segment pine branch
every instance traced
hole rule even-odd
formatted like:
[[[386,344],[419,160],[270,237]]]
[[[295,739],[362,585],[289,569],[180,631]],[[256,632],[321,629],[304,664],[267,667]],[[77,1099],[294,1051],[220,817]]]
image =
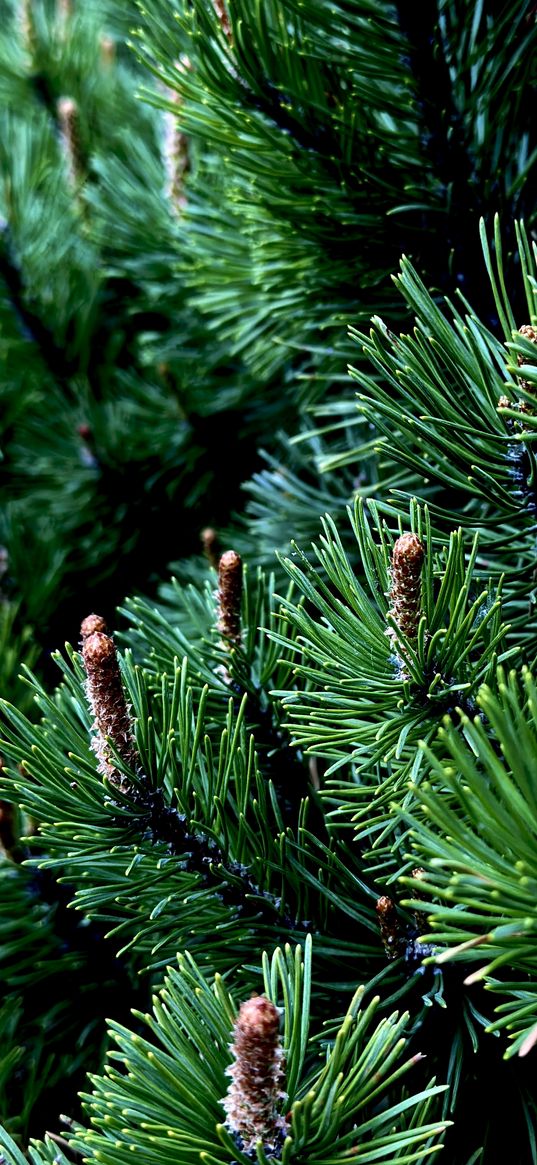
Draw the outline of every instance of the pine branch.
[[[250,879],[246,867],[237,862],[229,862],[216,844],[202,833],[189,830],[186,817],[175,808],[166,804],[162,789],[152,789],[147,778],[140,770],[140,759],[134,743],[132,723],[124,692],[115,646],[111,638],[93,627],[105,625],[99,615],[90,615],[81,623],[82,655],[86,672],[88,696],[98,732],[93,745],[103,774],[129,801],[136,811],[132,829],[150,838],[153,842],[166,844],[173,855],[187,858],[187,868],[198,875],[206,888],[216,891],[223,904],[233,909],[237,917],[246,912],[248,897],[258,899],[261,919],[274,923],[275,916],[287,930],[309,930],[309,923],[302,923],[281,912],[281,903],[267,891],[263,891]],[[221,560],[220,569],[219,627],[227,642],[236,643],[236,635],[241,633],[237,615],[240,607],[240,559],[232,551]],[[137,774],[133,783],[116,768],[115,752],[126,769],[132,769]]]
[[[301,921],[281,911],[281,902],[268,891],[261,890],[250,878],[248,868],[237,862],[230,862],[215,842],[200,831],[193,833],[189,828],[186,816],[166,804],[161,790],[144,789],[144,778],[139,776],[136,792],[129,795],[135,811],[129,832],[148,838],[154,843],[164,843],[172,855],[184,860],[189,871],[199,876],[203,886],[216,894],[223,905],[231,909],[236,918],[247,918],[253,909],[259,923],[283,928],[291,933],[311,930],[309,921]]]
[[[55,341],[53,335],[40,318],[28,305],[22,272],[17,263],[10,242],[9,227],[4,224],[0,249],[0,273],[8,292],[15,315],[18,320],[23,337],[36,345],[46,369],[53,380],[67,387],[70,380],[76,369],[76,359],[69,360],[64,351]]]

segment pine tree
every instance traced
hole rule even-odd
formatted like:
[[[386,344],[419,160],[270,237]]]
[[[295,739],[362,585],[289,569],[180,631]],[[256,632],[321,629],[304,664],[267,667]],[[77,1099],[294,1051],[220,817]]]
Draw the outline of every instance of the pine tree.
[[[55,653],[59,685],[25,670],[32,703],[4,700],[0,815],[2,923],[1,1146],[5,1165],[86,1160],[121,1165],[140,1153],[147,1162],[281,1163],[422,1162],[442,1148],[451,1165],[537,1162],[537,1119],[532,1066],[537,1041],[535,476],[537,288],[532,104],[536,27],[533,5],[439,1],[423,11],[404,3],[193,0],[176,6],[145,0],[137,19],[129,6],[23,3],[12,8],[2,51],[4,89],[14,107],[6,121],[4,308],[8,581],[3,608],[13,653],[24,654],[29,621],[69,634],[75,610],[81,615],[80,645]],[[236,485],[268,431],[268,466],[251,479],[245,514],[234,514]],[[112,621],[113,596],[149,583],[176,554],[176,577],[147,599],[132,594]],[[114,479],[134,466],[140,482],[134,505]],[[170,499],[186,516],[183,536],[170,539]],[[166,537],[158,557],[150,555],[157,508]]]

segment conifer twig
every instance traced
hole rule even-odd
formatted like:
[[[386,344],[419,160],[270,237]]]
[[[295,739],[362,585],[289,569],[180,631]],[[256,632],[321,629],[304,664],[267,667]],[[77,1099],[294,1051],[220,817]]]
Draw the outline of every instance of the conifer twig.
[[[282,910],[281,900],[268,891],[261,889],[250,877],[248,867],[234,860],[229,860],[215,842],[200,831],[194,833],[189,830],[186,817],[178,812],[176,808],[165,804],[162,789],[152,790],[144,789],[142,781],[140,790],[133,791],[133,800],[139,806],[141,818],[138,827],[155,842],[164,842],[172,855],[181,857],[189,871],[198,874],[206,888],[216,893],[222,902],[237,914],[244,915],[248,907],[247,899],[258,899],[253,909],[259,913],[259,920],[272,926],[279,923],[287,930],[309,932],[312,925],[307,921],[302,921]]]
[[[227,860],[215,842],[200,831],[195,833],[189,830],[186,818],[173,807],[166,804],[161,789],[152,789],[141,771],[141,763],[133,740],[131,720],[124,693],[116,650],[112,639],[98,628],[106,626],[101,616],[92,613],[81,624],[82,655],[87,677],[87,696],[95,718],[93,748],[99,758],[99,770],[115,788],[131,797],[133,809],[138,810],[136,826],[154,842],[164,842],[169,848],[171,853],[184,859],[187,868],[200,876],[205,886],[217,893],[223,903],[239,913],[245,913],[247,897],[258,899],[258,911],[265,920],[274,926],[276,919],[288,930],[308,930],[310,925],[281,912],[281,901],[269,892],[261,890],[250,878],[247,867],[237,862]],[[137,770],[140,778],[136,788],[131,787],[115,765],[109,742],[113,744],[118,754],[128,767]]]

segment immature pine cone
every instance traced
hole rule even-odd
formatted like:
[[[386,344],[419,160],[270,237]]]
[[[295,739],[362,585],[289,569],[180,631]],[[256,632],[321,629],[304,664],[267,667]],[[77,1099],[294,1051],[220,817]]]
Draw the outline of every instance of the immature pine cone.
[[[531,342],[537,344],[537,328],[531,325],[522,325],[519,329],[519,333],[522,337]],[[527,391],[531,393],[536,393],[536,386],[529,381],[520,378],[520,385]],[[525,364],[532,363],[537,363],[537,354],[533,361],[522,355],[517,355],[517,362],[520,368]]]
[[[178,116],[182,101],[181,97],[176,91],[167,89],[167,94],[170,100],[177,108],[177,114],[169,110],[165,111],[163,120],[164,130],[162,145],[162,155],[166,177],[165,193],[173,213],[178,214],[186,207],[187,202],[184,190],[184,178],[189,169],[189,159],[188,140],[186,136],[178,127]],[[181,72],[185,72],[185,67],[180,61],[176,66]]]
[[[241,639],[241,620],[240,622],[242,591],[242,564],[240,556],[231,549],[222,555],[219,562],[218,591],[218,628],[222,635],[224,646],[232,648],[240,645]]]
[[[205,527],[200,534],[200,539],[205,556],[212,567],[218,568],[219,559],[218,558],[218,536],[216,530],[212,527]]]
[[[57,103],[57,112],[62,144],[69,174],[69,179],[72,186],[77,187],[84,177],[84,166],[82,157],[80,135],[80,117],[78,105],[75,100],[69,97],[61,97]]]
[[[280,1144],[286,1121],[277,1112],[277,1104],[287,1095],[280,1089],[283,1082],[282,1055],[279,1034],[279,1011],[272,1002],[262,995],[246,1000],[241,1006],[234,1030],[234,1041],[231,1046],[235,1059],[226,1072],[232,1079],[227,1095],[222,1102],[227,1115],[226,1126],[241,1139],[241,1148],[247,1152],[255,1148],[257,1142],[261,1141],[265,1149],[273,1150]]]
[[[84,628],[93,621],[98,621],[100,616],[89,616],[82,625],[82,654],[87,677],[87,695],[95,720],[94,728],[97,734],[92,745],[99,759],[99,768],[109,781],[124,792],[129,790],[114,764],[107,738],[111,740],[124,763],[133,769],[137,766],[138,758],[131,733],[131,722],[125,699],[115,645],[109,636],[98,630],[92,631],[84,637]]]
[[[420,616],[421,574],[425,553],[423,544],[414,533],[403,534],[394,544],[392,556],[392,586],[390,594],[392,605],[389,613],[393,616],[400,632],[409,638],[416,638]]]
[[[213,0],[213,6],[224,34],[229,43],[231,43],[232,37],[231,26],[228,14],[223,0]]]
[[[82,622],[80,631],[82,640],[83,642],[91,635],[96,632],[107,634],[107,628],[106,623],[102,616],[92,613],[85,618]]]
[[[401,936],[399,922],[395,905],[392,899],[387,896],[382,896],[377,900],[376,909],[379,923],[381,939],[388,959],[392,960],[396,958],[400,952]]]

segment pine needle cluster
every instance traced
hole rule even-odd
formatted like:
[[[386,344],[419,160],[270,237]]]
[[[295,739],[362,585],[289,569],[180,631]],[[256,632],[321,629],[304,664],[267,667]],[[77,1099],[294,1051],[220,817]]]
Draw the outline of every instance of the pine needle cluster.
[[[533,193],[536,159],[532,106],[537,28],[533,4],[440,0],[428,6],[340,0],[196,0],[122,5],[111,0],[14,0],[0,5],[1,181],[0,300],[3,432],[0,606],[3,653],[0,789],[0,1145],[4,1165],[127,1165],[134,1155],[151,1165],[329,1165],[426,1162],[442,1150],[450,1165],[537,1164],[537,1124],[533,1064],[537,1042],[537,707],[536,518],[537,266]],[[38,650],[68,639],[54,683]]]

